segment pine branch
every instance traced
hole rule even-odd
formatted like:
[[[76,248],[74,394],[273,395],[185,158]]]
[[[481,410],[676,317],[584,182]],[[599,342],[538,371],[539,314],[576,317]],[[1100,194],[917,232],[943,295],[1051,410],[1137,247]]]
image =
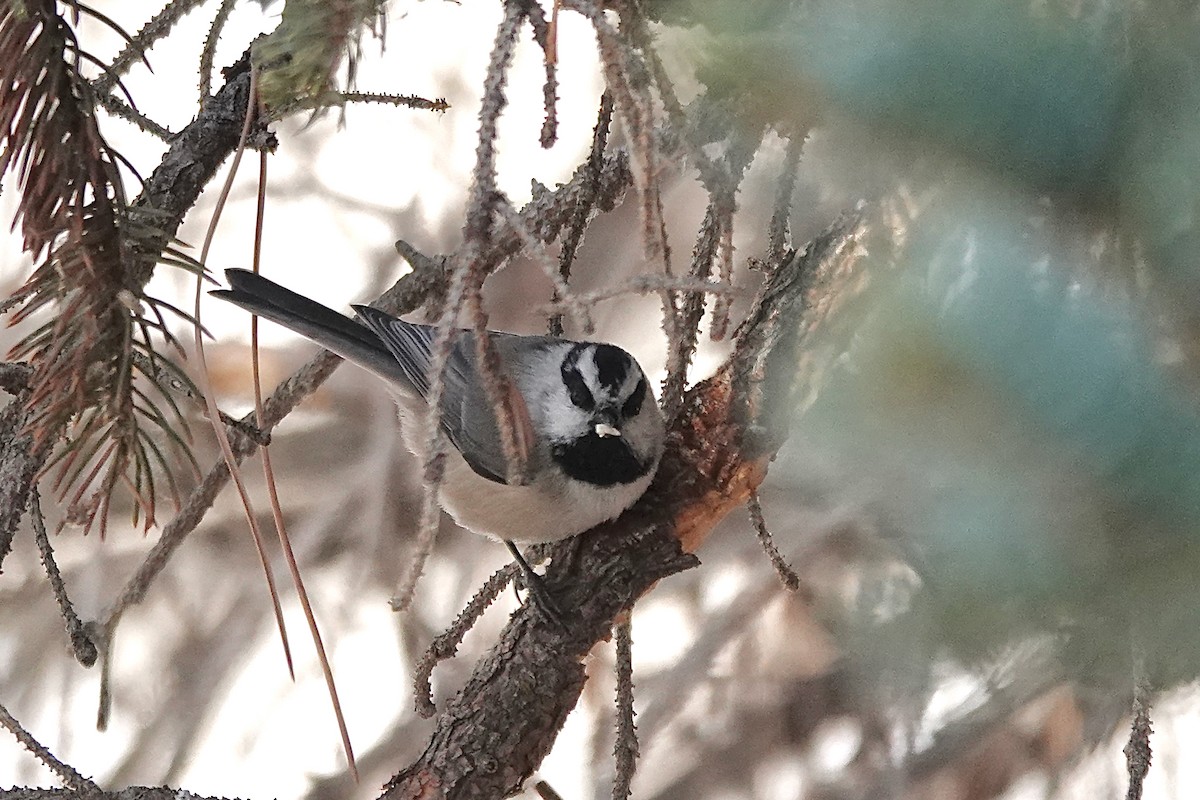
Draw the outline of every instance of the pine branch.
[[[135,499],[134,520],[154,524],[156,500],[163,489],[179,504],[172,468],[180,461],[193,463],[184,433],[170,425],[159,404],[173,405],[169,386],[157,380],[160,374],[185,375],[157,350],[152,331],[178,350],[162,315],[171,306],[144,295],[143,287],[158,262],[199,268],[177,248],[173,233],[237,138],[225,143],[211,134],[225,127],[214,112],[197,120],[187,131],[205,128],[204,159],[189,151],[181,157],[177,141],[132,208],[128,205],[117,164],[129,162],[106,143],[97,124],[98,92],[80,73],[84,61],[104,67],[107,87],[116,81],[116,67],[103,65],[81,47],[73,28],[50,1],[0,10],[0,58],[11,65],[11,79],[0,87],[0,172],[13,171],[20,194],[18,213],[26,250],[42,263],[11,299],[16,321],[52,308],[53,318],[14,347],[13,358],[28,358],[33,369],[21,430],[32,434],[25,461],[40,471],[55,468],[55,488],[69,508],[65,519],[104,530],[115,488],[125,485]],[[188,173],[191,182],[170,197],[162,190],[164,174]],[[139,372],[157,391],[151,395],[134,384]],[[83,5],[75,11],[90,14],[119,32],[114,23]],[[248,91],[238,94],[237,122],[244,116]],[[23,493],[10,508],[22,510],[29,483],[18,481]],[[131,41],[126,54],[140,52],[140,45]],[[139,362],[148,359],[156,368],[145,370]]]
[[[94,92],[79,71],[80,63],[94,59],[82,49],[72,28],[52,1],[7,7],[0,15],[0,60],[9,65],[0,94],[0,173],[14,172],[19,192],[16,221],[22,229],[24,250],[42,263],[12,300],[22,306],[15,319],[26,317],[47,305],[64,301],[63,313],[17,346],[18,357],[28,356],[34,369],[27,405],[35,452],[55,445],[68,421],[93,404],[97,388],[112,379],[109,373],[128,333],[128,315],[119,295],[124,238],[120,226],[125,198],[117,165],[119,157],[107,144],[96,125]],[[108,406],[120,409],[126,403],[117,390]]]
[[[423,755],[391,780],[382,795],[389,800],[423,797],[435,786],[438,796],[507,796],[517,791],[549,751],[585,683],[584,658],[594,645],[609,635],[615,620],[657,581],[700,563],[692,553],[727,512],[743,504],[765,476],[768,463],[785,440],[806,300],[816,280],[859,254],[853,244],[860,233],[860,216],[847,215],[770,277],[740,334],[734,353],[715,376],[688,391],[683,412],[670,429],[667,449],[653,485],[644,497],[625,515],[555,547],[545,582],[563,610],[570,610],[564,631],[527,608],[517,611],[489,653],[479,661],[467,685],[442,713]]]
[[[180,461],[197,468],[188,449],[183,417],[163,414],[161,402],[173,407],[172,388],[179,381],[189,391],[187,375],[159,351],[150,334],[156,331],[169,348],[179,349],[165,324],[164,312],[181,313],[145,294],[143,288],[160,262],[198,269],[173,238],[188,211],[236,145],[249,100],[249,53],[226,72],[226,84],[190,125],[173,138],[169,151],[144,184],[142,194],[127,207],[115,163],[123,159],[106,145],[96,125],[97,95],[75,68],[82,52],[67,22],[52,13],[53,4],[42,4],[37,13],[19,14],[10,10],[0,17],[0,51],[16,65],[13,83],[0,88],[1,168],[15,168],[22,193],[19,212],[29,253],[48,252],[41,266],[14,297],[21,318],[54,304],[54,319],[18,344],[13,356],[29,358],[35,370],[22,429],[32,433],[28,460],[38,472],[54,466],[56,488],[69,507],[67,518],[89,527],[98,519],[103,532],[113,491],[127,485],[136,500],[135,513],[148,527],[154,522],[157,495],[165,491],[179,504],[174,471]],[[273,148],[273,137],[259,130],[254,145]],[[137,374],[156,390],[151,394],[133,384]],[[27,505],[14,495],[16,511]]]
[[[248,50],[238,61],[224,70],[225,84],[207,103],[195,119],[175,136],[167,153],[146,180],[141,193],[130,205],[131,218],[158,229],[159,235],[154,241],[145,242],[135,251],[129,282],[140,289],[149,279],[163,249],[167,247],[201,193],[237,145],[249,100],[250,63]],[[250,143],[257,148],[273,149],[277,145],[273,135],[260,128]]]
[[[253,63],[261,71],[259,91],[263,103],[272,115],[300,100],[324,95],[332,89],[334,77],[342,61],[347,60],[347,80],[353,84],[362,32],[377,24],[383,13],[381,0],[295,0],[284,5],[279,26],[269,34],[256,42],[253,48]]]
[[[603,158],[598,179],[594,180],[589,170],[581,167],[570,181],[555,190],[541,189],[519,213],[525,224],[544,241],[551,241],[568,225],[576,208],[585,200],[598,210],[612,210],[631,181],[625,155],[619,152]],[[160,538],[114,604],[103,615],[100,626],[111,633],[129,606],[140,603],[149,587],[180,545],[197,525],[229,478],[223,460],[211,468],[173,520],[164,529]],[[421,302],[445,292],[447,281],[442,260],[425,257],[403,242],[397,242],[397,249],[414,266],[414,272],[402,278],[376,302],[377,307],[394,314],[403,314],[416,308]],[[325,381],[342,360],[330,353],[324,351],[278,386],[264,404],[264,413],[255,436],[260,438]],[[520,248],[522,240],[514,233],[502,232],[482,256],[488,271],[494,270]],[[240,460],[256,447],[255,438],[239,432],[233,450]]]

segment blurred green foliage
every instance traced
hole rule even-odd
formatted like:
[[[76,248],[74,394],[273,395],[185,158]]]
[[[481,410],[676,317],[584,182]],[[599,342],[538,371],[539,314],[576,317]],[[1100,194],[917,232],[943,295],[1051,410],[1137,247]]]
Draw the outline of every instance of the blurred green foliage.
[[[850,0],[834,2],[677,2],[651,4],[651,12],[674,23],[700,26],[708,36],[695,61],[711,99],[736,98],[756,123],[765,121],[784,130],[806,129],[826,115],[845,115],[869,125],[881,141],[916,141],[923,150],[970,161],[1004,179],[1113,217],[1113,223],[1138,238],[1161,273],[1191,292],[1200,284],[1195,255],[1200,251],[1200,46],[1200,15],[1191,4],[1097,2],[983,2],[979,0]]]
[[[808,338],[812,403],[797,412],[802,434],[874,484],[906,537],[925,588],[904,620],[969,659],[984,656],[1024,635],[1052,633],[1079,674],[1127,679],[1135,648],[1145,652],[1152,677],[1167,685],[1200,677],[1200,416],[1192,389],[1200,383],[1200,304],[1200,12],[1190,3],[903,0],[711,3],[651,2],[650,13],[667,24],[693,26],[694,59],[707,104],[738,107],[744,124],[823,136],[826,155],[850,138],[868,150],[842,156],[892,170],[875,176],[878,235],[856,278],[830,290],[838,309]]]
[[[993,192],[983,205],[976,187],[969,198],[949,189],[911,225],[903,251],[872,250],[861,268],[873,277],[836,329],[849,334],[832,345],[817,334],[811,346],[831,348],[839,356],[823,373],[813,403],[800,412],[797,424],[806,441],[818,443],[875,485],[886,487],[889,512],[915,542],[916,563],[929,589],[917,607],[928,635],[969,658],[980,657],[1026,633],[1071,631],[1077,666],[1089,673],[1128,672],[1135,632],[1163,656],[1147,660],[1160,679],[1171,683],[1195,677],[1200,649],[1200,596],[1193,577],[1200,572],[1200,414],[1157,357],[1158,342],[1139,304],[1079,275],[1071,252],[1048,231],[1033,232],[1020,196]],[[1117,664],[1096,663],[1118,641],[1129,643]]]

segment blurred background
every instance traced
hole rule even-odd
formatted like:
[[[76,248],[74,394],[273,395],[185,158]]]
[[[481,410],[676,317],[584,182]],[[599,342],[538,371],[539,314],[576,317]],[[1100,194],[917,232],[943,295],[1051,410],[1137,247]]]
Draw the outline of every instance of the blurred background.
[[[731,515],[698,552],[704,566],[666,580],[638,604],[632,620],[640,758],[634,798],[1086,798],[1123,796],[1129,781],[1123,753],[1135,694],[1153,700],[1154,758],[1144,797],[1194,796],[1200,768],[1184,755],[1200,740],[1200,590],[1200,417],[1196,412],[1200,205],[1200,6],[1190,2],[866,0],[716,3],[644,2],[649,42],[685,108],[683,126],[657,105],[663,157],[657,173],[674,268],[683,273],[709,200],[697,164],[754,145],[733,218],[734,284],[753,291],[781,186],[793,181],[787,216],[795,248],[864,200],[860,258],[816,286],[800,359],[793,433],[761,489],[765,520],[804,588],[785,593],[742,514]],[[0,576],[0,700],[44,745],[105,787],[164,784],[222,797],[367,797],[422,750],[433,724],[412,713],[412,666],[485,578],[509,560],[503,547],[456,529],[447,518],[411,611],[396,616],[386,603],[404,572],[420,512],[419,466],[400,444],[390,399],[371,377],[346,366],[276,430],[272,452],[283,507],[325,638],[364,780],[349,780],[325,690],[295,602],[284,600],[298,665],[288,681],[259,566],[238,504],[228,489],[120,627],[113,656],[111,724],[95,730],[99,675],[73,661],[29,531],[22,530]],[[399,237],[432,255],[458,246],[474,161],[482,84],[502,7],[425,1],[388,3],[386,39],[364,37],[357,87],[449,100],[446,112],[366,106],[283,120],[269,168],[262,272],[337,309],[372,298],[409,269],[392,246]],[[559,143],[541,149],[543,56],[525,29],[510,76],[499,138],[498,185],[516,204],[567,179],[588,151],[604,79],[592,24],[566,7],[558,13]],[[611,796],[614,651],[602,644],[590,656],[586,691],[539,775],[566,799]],[[142,110],[177,131],[196,114],[196,64],[217,4],[199,4],[124,82]],[[69,526],[53,540],[72,598],[85,620],[111,605],[157,536],[122,526],[117,512],[104,542]],[[579,291],[604,290],[656,269],[644,256],[635,195],[589,226],[571,281]],[[218,403],[235,416],[252,408],[246,315],[215,300],[202,309]],[[597,337],[623,345],[661,380],[667,353],[657,298],[627,294],[596,305]],[[540,333],[552,290],[537,265],[516,258],[486,284],[492,326]],[[243,164],[207,262],[210,270],[250,266],[256,170]],[[433,678],[437,698],[451,697],[516,605],[507,592]],[[278,22],[283,3],[235,3],[214,63],[228,64]],[[264,322],[260,332],[267,389],[315,354],[313,347]],[[104,135],[146,175],[167,147],[117,119],[102,120]],[[55,785],[54,777],[10,738],[0,735],[0,785]],[[187,308],[194,285],[186,273],[160,266],[148,291]],[[15,234],[0,244],[0,275],[11,292],[31,269]],[[197,246],[212,216],[219,177],[190,215],[179,238]],[[79,39],[103,59],[123,46],[116,34],[85,18]],[[704,339],[689,376],[709,376],[730,345]],[[143,24],[144,4],[96,3],[130,32]],[[257,458],[244,467],[265,531],[272,529]],[[196,456],[204,470],[219,457],[195,407]],[[0,216],[13,218],[16,187],[5,184]]]

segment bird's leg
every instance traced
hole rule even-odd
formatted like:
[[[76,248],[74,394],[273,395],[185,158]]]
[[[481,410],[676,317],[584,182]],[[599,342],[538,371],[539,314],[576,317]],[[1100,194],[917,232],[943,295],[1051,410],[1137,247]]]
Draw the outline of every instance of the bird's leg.
[[[550,596],[542,578],[532,567],[511,539],[503,541],[516,561],[522,572],[533,603],[550,621],[562,628],[566,627],[556,604]]]

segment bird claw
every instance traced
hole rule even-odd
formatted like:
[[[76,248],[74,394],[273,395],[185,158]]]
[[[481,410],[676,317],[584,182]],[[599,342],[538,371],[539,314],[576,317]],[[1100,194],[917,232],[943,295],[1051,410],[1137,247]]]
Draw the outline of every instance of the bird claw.
[[[528,601],[549,621],[560,629],[566,630],[566,625],[562,614],[557,604],[550,595],[541,576],[534,573],[523,575],[525,585],[528,591]]]
[[[564,618],[557,604],[551,596],[546,586],[542,576],[535,572],[532,567],[512,542],[505,542],[520,568],[524,585],[528,592],[528,599],[537,610],[549,621],[560,629],[567,630]]]

